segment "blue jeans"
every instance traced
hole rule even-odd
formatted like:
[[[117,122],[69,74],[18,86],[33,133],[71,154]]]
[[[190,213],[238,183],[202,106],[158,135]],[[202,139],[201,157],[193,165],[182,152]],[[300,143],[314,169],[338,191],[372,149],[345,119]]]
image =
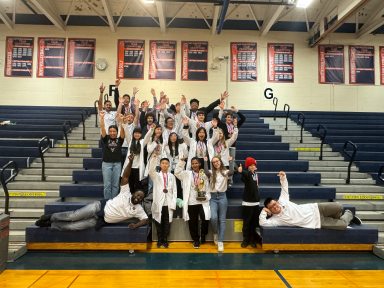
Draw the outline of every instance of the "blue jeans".
[[[226,222],[226,218],[228,202],[227,200],[226,193],[224,192],[214,192],[216,193],[211,193],[210,205],[211,213],[211,219],[210,219],[213,231],[214,234],[218,234],[218,241],[223,243],[224,239],[225,230]]]
[[[121,168],[121,162],[102,162],[102,171],[104,187],[104,199],[111,199],[118,195],[119,192]]]
[[[52,221],[51,227],[58,230],[65,231],[83,230],[95,227],[98,219],[97,214],[101,209],[101,205],[100,201],[96,201],[89,204],[77,210],[61,212],[55,213],[51,215],[51,223]]]

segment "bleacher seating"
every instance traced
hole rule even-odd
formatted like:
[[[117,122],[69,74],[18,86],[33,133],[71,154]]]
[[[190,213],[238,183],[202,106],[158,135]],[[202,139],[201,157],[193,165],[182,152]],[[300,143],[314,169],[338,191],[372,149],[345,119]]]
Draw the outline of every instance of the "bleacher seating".
[[[240,130],[240,134],[237,142],[237,151],[236,158],[239,165],[248,156],[256,157],[258,164],[261,201],[267,197],[278,197],[281,190],[276,173],[281,170],[286,170],[290,184],[290,195],[293,200],[300,203],[309,202],[334,201],[336,193],[335,188],[320,185],[321,181],[320,173],[308,172],[308,161],[298,160],[298,153],[289,149],[289,144],[281,142],[282,137],[275,134],[274,130],[269,129],[258,116],[271,117],[274,111],[245,111],[244,115],[248,118]],[[283,246],[290,250],[367,250],[372,249],[372,244],[376,242],[378,233],[376,229],[360,226],[344,231],[314,230],[291,227],[266,228],[261,230],[263,240],[262,249],[267,250],[285,250]],[[45,208],[45,213],[49,213],[77,209],[92,199],[102,199],[103,191],[101,167],[101,148],[92,148],[92,158],[83,159],[83,170],[77,170],[73,172],[73,180],[75,184],[68,184],[60,186],[60,197],[64,200],[75,197],[77,202],[59,202],[47,204]],[[97,232],[91,231],[82,231],[71,234],[55,231],[50,231],[44,228],[30,227],[27,231],[27,241],[30,249],[55,249],[57,243],[61,243],[70,247],[77,245],[83,249],[90,249],[98,246],[88,245],[91,241],[89,237],[95,237],[106,245],[110,234],[116,227],[111,225]],[[234,185],[227,192],[228,200],[227,223],[228,227],[235,228],[235,222],[241,219],[241,198],[244,185],[240,182],[239,175],[234,175]],[[171,239],[176,228],[172,228],[169,240],[177,241],[181,239]],[[175,221],[176,225],[187,225],[182,221]],[[356,211],[353,206],[344,207],[349,210]],[[226,234],[233,233],[234,229],[227,229]],[[117,239],[123,239],[122,234],[118,234]],[[285,114],[280,112],[276,114],[279,117]],[[120,242],[115,239],[109,242]],[[42,230],[42,235],[39,234],[38,230]],[[235,236],[241,238],[241,233],[237,232],[240,236]],[[128,234],[126,239],[131,239]]]

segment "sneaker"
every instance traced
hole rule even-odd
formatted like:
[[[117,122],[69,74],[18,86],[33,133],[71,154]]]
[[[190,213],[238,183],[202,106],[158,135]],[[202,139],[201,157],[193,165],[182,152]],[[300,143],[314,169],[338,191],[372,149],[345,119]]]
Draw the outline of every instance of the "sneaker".
[[[257,246],[257,242],[251,242],[251,246],[252,248],[256,248]]]
[[[213,234],[213,240],[215,245],[218,245],[218,234]]]
[[[50,221],[51,219],[51,214],[45,214],[43,215],[38,219],[45,222],[47,221]]]
[[[162,247],[167,248],[169,247],[169,245],[168,241],[164,241],[162,244]]]
[[[159,239],[157,242],[157,248],[161,248],[162,244],[162,243]]]
[[[202,235],[200,239],[200,243],[203,244],[207,243],[206,242],[206,236],[204,235]]]
[[[199,241],[195,241],[193,242],[193,246],[195,249],[199,249],[200,245],[200,242]]]
[[[356,225],[361,225],[362,223],[362,222],[360,218],[356,216],[354,216],[352,220],[349,222]]]
[[[36,226],[43,227],[49,227],[51,226],[51,222],[49,220],[45,221],[44,221],[40,219],[36,221],[35,224]]]
[[[243,240],[241,244],[242,249],[243,248],[246,248],[249,244],[249,242],[245,240]]]
[[[224,252],[224,247],[223,242],[218,242],[218,252]]]

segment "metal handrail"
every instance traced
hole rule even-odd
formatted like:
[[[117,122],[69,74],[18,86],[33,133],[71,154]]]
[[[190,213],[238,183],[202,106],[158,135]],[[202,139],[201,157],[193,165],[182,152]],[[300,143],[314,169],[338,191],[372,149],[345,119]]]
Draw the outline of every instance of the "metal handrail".
[[[378,175],[378,181],[379,179],[381,183],[384,183],[384,177],[382,175],[384,171],[384,166],[382,166],[379,168]]]
[[[275,107],[274,112],[274,120],[276,120],[276,113],[278,102],[278,98],[274,97],[273,99],[273,103]]]
[[[98,125],[98,101],[97,99],[94,103],[94,112],[96,116],[95,122],[95,126],[97,129]]]
[[[348,167],[348,173],[346,181],[346,184],[350,184],[350,179],[351,167],[356,155],[358,149],[356,145],[356,144],[350,141],[346,141],[344,144],[343,149],[343,153],[349,157],[350,159]],[[351,147],[352,145],[353,150],[352,154],[349,154],[347,150],[348,143]]]
[[[301,126],[300,137],[300,143],[303,143],[303,132],[305,121],[305,115],[303,113],[299,113],[297,119],[298,117],[298,122]]]
[[[320,153],[319,160],[323,160],[323,144],[324,144],[327,133],[327,128],[321,124],[319,124],[317,128],[317,133],[321,140]],[[321,134],[321,131],[323,131],[323,134]]]
[[[39,140],[38,145],[39,153],[42,165],[41,177],[41,181],[46,181],[45,170],[45,163],[44,154],[50,147],[50,140],[48,136],[44,136],[43,138]],[[43,145],[46,143],[46,146]]]
[[[288,120],[290,113],[290,106],[287,104],[285,104],[284,107],[284,112],[286,112],[286,124],[285,131],[289,130],[288,129]]]
[[[66,157],[69,157],[69,149],[68,145],[69,147],[68,140],[68,132],[71,132],[72,128],[71,126],[71,122],[67,120],[68,121],[64,121],[63,126],[62,128],[66,144]],[[65,124],[69,123],[69,129],[67,129],[67,125]]]
[[[83,140],[86,140],[85,133],[85,120],[84,113],[86,116],[86,112],[84,109],[81,114],[81,116],[83,127]]]
[[[0,181],[4,191],[5,197],[5,214],[6,214],[10,215],[9,210],[9,194],[7,186],[7,184],[15,178],[18,174],[19,170],[16,162],[12,161],[10,161],[2,167],[0,171]],[[11,168],[11,175],[6,180],[4,174],[7,168],[8,169]]]

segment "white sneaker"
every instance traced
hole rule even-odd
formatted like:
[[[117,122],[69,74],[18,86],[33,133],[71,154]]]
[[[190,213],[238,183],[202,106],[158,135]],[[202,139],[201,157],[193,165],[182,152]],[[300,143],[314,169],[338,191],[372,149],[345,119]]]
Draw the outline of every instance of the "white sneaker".
[[[218,242],[218,252],[224,252],[224,246],[223,242]]]
[[[215,245],[218,245],[218,234],[213,234],[213,240]]]

